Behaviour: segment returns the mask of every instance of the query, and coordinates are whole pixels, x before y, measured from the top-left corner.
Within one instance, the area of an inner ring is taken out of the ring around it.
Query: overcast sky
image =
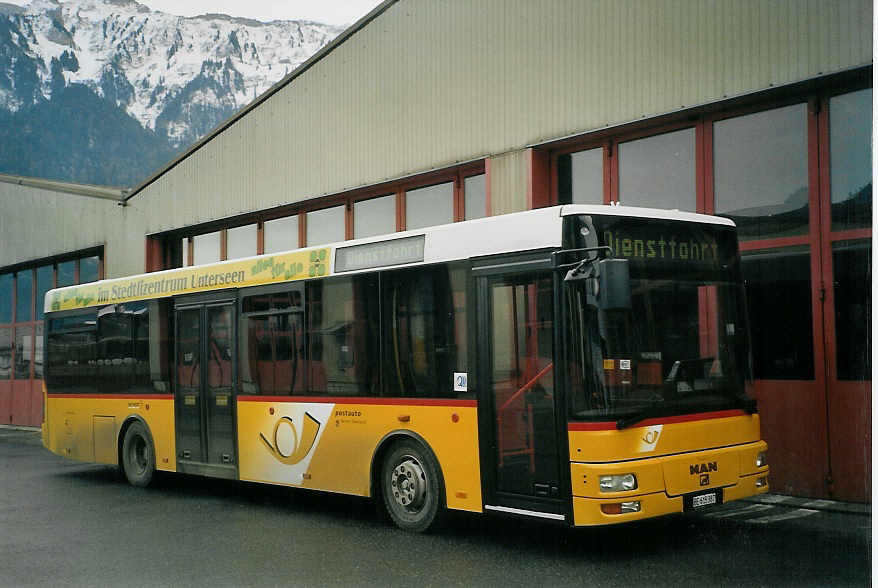
[[[245,17],[265,21],[302,19],[337,25],[349,25],[368,13],[371,9],[380,4],[381,0],[138,0],[139,3],[146,5],[155,10],[182,16],[192,16],[208,13],[221,13],[239,17]],[[0,0],[3,2],[21,5],[29,4],[31,0]]]

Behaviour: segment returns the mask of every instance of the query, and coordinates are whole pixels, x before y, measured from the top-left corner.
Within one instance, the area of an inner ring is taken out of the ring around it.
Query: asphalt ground
[[[128,486],[115,468],[69,461],[44,450],[35,431],[0,428],[0,586],[364,586],[518,586],[585,585],[604,586],[708,584],[722,586],[868,586],[871,581],[871,518],[870,507],[769,495],[754,501],[738,501],[696,514],[665,517],[631,525],[590,529],[571,529],[528,520],[454,513],[439,532],[417,536],[396,530],[370,500],[277,487],[169,474],[158,475],[152,487],[139,489]]]

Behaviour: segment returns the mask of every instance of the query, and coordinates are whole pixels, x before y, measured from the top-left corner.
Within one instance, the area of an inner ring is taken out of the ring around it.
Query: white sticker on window
[[[619,361],[620,366],[620,370],[631,370],[631,360],[629,359],[623,359]]]
[[[453,375],[454,389],[455,392],[467,392],[467,373],[459,373],[455,372]]]

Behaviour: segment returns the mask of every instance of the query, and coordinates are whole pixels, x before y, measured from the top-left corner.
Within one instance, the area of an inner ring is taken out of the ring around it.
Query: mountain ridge
[[[51,135],[71,141],[69,161],[62,165],[39,165],[29,158],[39,155],[22,145],[17,159],[8,147],[0,158],[0,173],[21,174],[23,170],[38,171],[41,178],[65,180],[74,159],[81,164],[82,156],[71,152],[84,150],[92,158],[110,157],[95,132],[79,128],[80,132],[66,133],[39,123],[37,118],[49,116],[45,106],[63,95],[67,108],[73,98],[81,100],[83,108],[97,108],[96,102],[85,92],[65,93],[72,86],[82,86],[106,105],[97,109],[106,114],[112,107],[137,123],[140,131],[124,123],[134,143],[156,145],[154,149],[172,158],[264,93],[333,39],[344,29],[303,19],[265,22],[219,14],[185,17],[158,12],[133,0],[35,0],[23,7],[0,3],[0,114],[0,139],[6,143],[23,138],[15,130],[28,125],[49,134],[43,144],[51,144]],[[76,177],[76,181],[113,185],[129,185],[134,176],[144,179],[156,168],[146,169],[135,160],[130,165],[143,168],[136,173],[111,176]],[[95,172],[108,167],[93,163],[84,167]],[[85,116],[99,126],[99,120]]]

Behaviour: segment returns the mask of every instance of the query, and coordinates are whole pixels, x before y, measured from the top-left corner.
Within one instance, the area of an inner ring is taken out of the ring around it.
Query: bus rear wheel
[[[412,532],[426,532],[438,522],[442,509],[442,480],[437,460],[430,451],[414,440],[405,440],[394,444],[384,459],[381,476],[381,486],[385,507],[390,517],[397,526],[404,530]]]
[[[133,422],[126,431],[122,446],[122,463],[126,477],[130,484],[136,487],[147,487],[152,480],[155,469],[155,452],[149,435],[144,425],[139,422]]]

